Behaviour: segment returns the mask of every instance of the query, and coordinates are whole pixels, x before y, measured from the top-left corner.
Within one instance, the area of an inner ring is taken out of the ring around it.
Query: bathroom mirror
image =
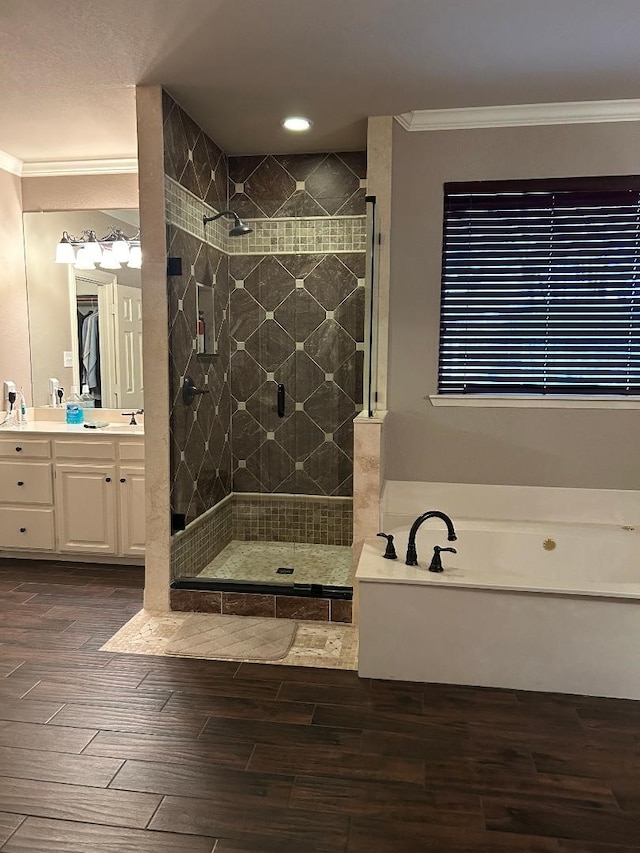
[[[56,247],[64,231],[73,236],[80,236],[84,230],[93,230],[99,238],[116,229],[132,237],[139,229],[139,211],[131,209],[40,212],[24,213],[25,261],[27,276],[33,403],[36,407],[49,405],[49,378],[58,378],[67,396],[72,386],[88,385],[98,407],[128,409],[143,408],[142,359],[141,271],[123,264],[119,269],[105,269],[97,265],[92,269],[78,269],[73,264],[55,263]]]

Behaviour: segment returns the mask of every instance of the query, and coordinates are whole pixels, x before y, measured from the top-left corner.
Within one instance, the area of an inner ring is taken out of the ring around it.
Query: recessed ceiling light
[[[301,132],[307,130],[311,127],[312,123],[311,121],[303,117],[287,117],[282,122],[283,127],[291,131]]]

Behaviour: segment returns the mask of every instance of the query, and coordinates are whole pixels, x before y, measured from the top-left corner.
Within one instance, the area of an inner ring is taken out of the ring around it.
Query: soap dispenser
[[[49,404],[52,408],[56,408],[60,407],[60,400],[58,396],[58,390],[60,389],[60,385],[59,381],[55,378],[49,378]]]

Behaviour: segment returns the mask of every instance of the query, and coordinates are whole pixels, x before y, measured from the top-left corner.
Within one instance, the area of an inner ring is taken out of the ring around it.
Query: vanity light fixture
[[[94,269],[96,264],[106,269],[119,269],[123,263],[132,268],[141,268],[142,257],[141,252],[139,231],[132,237],[128,237],[119,229],[113,229],[105,236],[99,238],[94,230],[84,230],[79,237],[72,236],[65,230],[56,248],[55,263],[73,264],[80,269]]]
[[[303,132],[309,130],[312,125],[312,122],[306,118],[298,116],[286,117],[282,122],[283,127],[288,130],[296,132]]]

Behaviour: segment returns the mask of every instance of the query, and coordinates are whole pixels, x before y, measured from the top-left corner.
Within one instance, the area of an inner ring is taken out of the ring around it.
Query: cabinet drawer
[[[24,439],[20,436],[16,434],[15,438],[0,438],[0,458],[33,459],[51,458],[51,450],[50,441],[45,439]]]
[[[87,439],[85,440],[54,440],[55,452],[57,460],[64,459],[72,460],[79,459],[92,461],[109,460],[115,460],[116,456],[115,442],[113,440],[99,441]]]
[[[53,504],[52,467],[51,463],[25,462],[12,462],[0,461],[0,503],[41,504]]]
[[[119,447],[119,457],[122,462],[137,461],[144,461],[145,455],[145,447],[144,442],[138,441],[134,442],[125,440],[120,440]]]
[[[55,546],[54,521],[54,509],[29,509],[6,507],[0,507],[0,548],[11,549],[25,549],[54,550]]]

